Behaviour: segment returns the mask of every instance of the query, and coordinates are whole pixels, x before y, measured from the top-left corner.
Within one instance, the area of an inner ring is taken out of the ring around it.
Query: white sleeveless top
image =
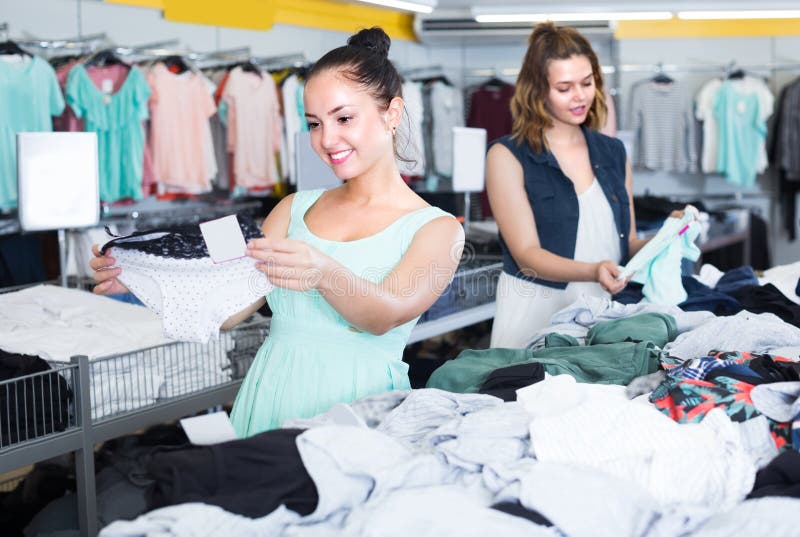
[[[491,347],[520,348],[526,347],[536,332],[549,324],[553,314],[570,305],[582,295],[609,297],[608,293],[596,282],[569,282],[565,289],[556,289],[518,278],[503,272],[499,278],[496,295],[496,311],[491,338]],[[619,262],[621,256],[619,238],[611,207],[596,178],[589,188],[578,196],[579,208],[579,218],[574,257],[575,261],[596,262],[609,259]]]

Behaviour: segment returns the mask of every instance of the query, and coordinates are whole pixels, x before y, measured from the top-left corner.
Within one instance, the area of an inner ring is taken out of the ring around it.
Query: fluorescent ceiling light
[[[800,10],[718,10],[716,11],[681,11],[677,13],[678,18],[688,20],[742,19],[773,19],[800,18]]]
[[[431,13],[436,6],[438,0],[418,0],[414,1],[394,0],[358,0],[361,2],[407,11],[411,11],[421,13]]]
[[[672,18],[672,13],[668,11],[621,12],[582,12],[560,13],[492,13],[488,12],[478,13],[473,12],[473,17],[477,22],[486,23],[527,22],[542,22],[546,21],[561,22],[572,21],[576,22],[589,21],[602,21],[641,20],[667,20]]]

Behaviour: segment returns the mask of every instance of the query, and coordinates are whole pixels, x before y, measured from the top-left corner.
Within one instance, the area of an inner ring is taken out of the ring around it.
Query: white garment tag
[[[11,64],[14,63],[22,63],[26,61],[26,57],[21,55],[11,54],[5,55],[0,55],[0,61]]]
[[[101,89],[103,93],[110,94],[113,92],[113,80],[111,79],[103,79],[101,85]]]
[[[180,422],[183,429],[191,443],[195,445],[210,445],[238,439],[232,424],[226,412],[217,412],[198,416],[181,419]]]
[[[231,215],[207,222],[200,223],[200,229],[209,252],[210,256],[215,263],[220,263],[241,258],[245,256],[246,244],[241,230],[238,223],[236,215]]]

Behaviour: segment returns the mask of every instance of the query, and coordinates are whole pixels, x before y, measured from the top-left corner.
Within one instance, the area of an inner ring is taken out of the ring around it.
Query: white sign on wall
[[[462,127],[453,127],[453,171],[452,184],[454,192],[483,192],[485,181],[486,129]]]
[[[17,172],[19,220],[22,230],[34,231],[88,227],[97,225],[99,221],[99,195],[97,138],[95,133],[35,132],[17,134]]]

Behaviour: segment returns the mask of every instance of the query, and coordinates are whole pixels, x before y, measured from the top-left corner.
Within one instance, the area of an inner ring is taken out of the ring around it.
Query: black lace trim
[[[110,247],[135,250],[161,257],[179,259],[196,259],[210,257],[198,224],[185,225],[141,231],[122,237],[113,235],[107,227],[106,230],[109,235],[115,238],[106,243],[101,250],[104,255]],[[263,237],[262,232],[249,217],[237,215],[238,222],[246,241]]]

